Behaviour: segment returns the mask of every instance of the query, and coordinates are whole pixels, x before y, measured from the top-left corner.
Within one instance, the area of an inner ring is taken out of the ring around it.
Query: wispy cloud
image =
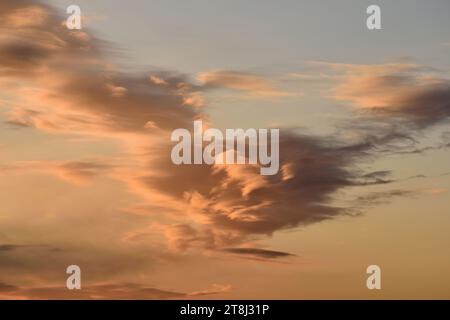
[[[262,75],[235,71],[221,70],[214,70],[211,71],[200,73],[197,77],[204,89],[218,89],[222,88],[235,90],[247,93],[255,97],[278,97],[301,96],[300,92],[296,93],[284,91],[278,88],[268,79]]]

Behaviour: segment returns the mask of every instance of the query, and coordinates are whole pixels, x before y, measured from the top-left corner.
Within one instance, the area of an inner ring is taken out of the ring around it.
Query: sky
[[[0,299],[439,299],[450,299],[450,217],[449,213],[450,143],[450,3],[446,1],[245,1],[193,0],[189,1],[47,0],[0,0]],[[280,128],[280,172],[273,176],[261,176],[257,165],[174,165],[170,160],[171,132],[178,128],[190,129],[198,118],[212,128]],[[82,30],[68,30],[65,25],[66,8],[75,3],[82,9]],[[366,29],[366,7],[376,2],[381,8],[381,30]],[[66,267],[75,264],[81,268],[82,290],[66,289]],[[382,273],[382,290],[369,290],[366,285],[368,265],[379,265]]]

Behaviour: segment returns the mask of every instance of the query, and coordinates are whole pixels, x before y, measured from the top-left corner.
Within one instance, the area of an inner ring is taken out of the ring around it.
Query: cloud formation
[[[170,212],[180,212],[172,215],[173,225],[168,225],[165,233],[171,248],[182,249],[198,246],[218,249],[245,241],[249,235],[269,235],[279,230],[322,221],[350,213],[348,209],[332,206],[333,196],[337,191],[350,186],[379,184],[390,182],[355,170],[355,165],[370,156],[376,144],[368,137],[362,135],[356,143],[343,143],[334,139],[297,134],[288,130],[283,131],[280,138],[280,155],[281,173],[273,177],[260,177],[257,167],[215,166],[175,166],[169,159],[171,145],[169,135],[174,128],[190,128],[194,119],[206,118],[196,106],[188,103],[190,97],[198,93],[198,87],[189,83],[186,76],[166,72],[152,73],[148,75],[133,75],[111,70],[102,60],[106,50],[102,41],[90,36],[67,30],[59,22],[59,18],[47,7],[34,4],[32,9],[26,0],[5,7],[1,14],[7,18],[33,10],[45,16],[42,23],[26,28],[26,37],[22,37],[25,30],[3,26],[12,39],[0,43],[0,51],[5,53],[4,67],[9,69],[10,81],[28,81],[26,88],[12,86],[10,90],[18,96],[25,97],[10,112],[9,122],[53,133],[65,133],[114,139],[120,142],[127,151],[122,158],[129,158],[114,172],[148,203],[157,203]],[[266,80],[256,75],[223,71],[202,73],[200,79],[204,88],[221,87],[254,92],[275,92],[273,86]],[[79,161],[57,165],[57,173],[67,179],[81,182],[89,179],[100,171],[110,170],[113,166],[108,164],[96,164]],[[17,59],[17,53],[23,53],[24,59]],[[17,33],[23,34],[20,39],[13,37]]]
[[[127,239],[132,242],[148,232],[164,238],[170,252],[211,251],[271,260],[291,257],[293,254],[267,249],[250,248],[242,246],[278,231],[308,225],[354,213],[353,208],[337,206],[334,202],[337,193],[347,188],[389,184],[393,182],[390,171],[364,171],[360,167],[379,155],[380,150],[398,150],[396,143],[411,141],[410,131],[396,130],[393,124],[398,122],[405,128],[425,129],[450,117],[450,86],[448,80],[423,76],[421,67],[399,65],[364,66],[329,64],[327,68],[344,73],[333,97],[339,101],[349,101],[355,106],[368,109],[370,113],[352,141],[343,141],[337,137],[316,136],[285,129],[280,134],[280,173],[275,176],[260,176],[258,166],[214,165],[176,166],[170,160],[170,133],[177,128],[191,128],[194,120],[201,119],[208,124],[202,92],[216,88],[225,88],[267,97],[289,95],[259,75],[232,71],[210,71],[199,75],[200,85],[191,83],[188,76],[169,71],[134,74],[117,70],[107,62],[111,49],[106,43],[85,32],[67,30],[61,23],[62,19],[52,8],[35,1],[1,1],[0,10],[0,86],[12,98],[8,103],[8,124],[53,134],[88,137],[113,141],[120,146],[120,154],[116,159],[102,160],[38,161],[9,163],[0,167],[3,174],[35,171],[53,174],[71,182],[84,184],[102,173],[123,183],[142,201],[138,204],[140,215],[159,218],[158,222],[139,230],[133,229]],[[177,298],[186,294],[126,284],[88,286],[79,297],[91,298]],[[17,297],[42,298],[69,298],[71,294],[59,287],[18,288],[11,293]],[[393,192],[369,195],[358,200],[365,202],[409,194],[400,190]],[[15,256],[3,261],[3,266],[17,265],[21,257]],[[2,244],[0,252],[8,255],[16,247]],[[107,264],[121,254],[113,254],[98,262]],[[380,125],[379,119],[393,125],[387,130]],[[131,265],[118,265],[118,269],[129,271]],[[200,295],[221,290],[210,290],[195,293]],[[0,290],[5,290],[13,287],[2,284]],[[113,234],[121,240],[124,234]]]
[[[203,290],[190,293],[185,293],[162,290],[133,283],[110,283],[90,285],[82,288],[82,290],[69,290],[65,287],[56,286],[24,288],[13,286],[0,282],[0,298],[7,299],[21,299],[26,300],[30,299],[37,300],[94,300],[149,300],[172,299],[186,299],[190,297],[214,295],[215,294],[225,292],[231,289],[230,286],[224,286],[216,285],[211,289]]]
[[[258,248],[227,248],[223,250],[225,251],[234,254],[261,258],[270,259],[274,259],[290,257],[294,256],[295,255],[285,252],[271,250],[267,250]]]
[[[236,90],[248,93],[255,96],[270,97],[279,97],[292,96],[293,94],[279,89],[270,81],[263,76],[256,74],[225,70],[214,70],[202,73],[197,76],[197,78],[201,83],[204,89],[218,89],[222,88]]]
[[[422,129],[444,122],[450,117],[450,80],[434,75],[425,68],[415,65],[400,64],[394,65],[352,66],[340,66],[347,69],[344,80],[337,87],[335,93],[335,99],[350,101],[354,106],[362,108],[370,108],[374,115],[400,123],[406,126]]]

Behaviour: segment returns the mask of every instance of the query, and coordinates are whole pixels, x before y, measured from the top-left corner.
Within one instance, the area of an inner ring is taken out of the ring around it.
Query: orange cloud
[[[404,119],[403,125],[411,124],[421,127],[427,127],[447,120],[450,116],[450,80],[433,74],[427,68],[416,65],[404,64],[389,64],[385,65],[336,65],[331,67],[345,69],[345,74],[341,83],[336,87],[334,96],[337,100],[348,101],[357,107],[374,109],[373,116],[381,116],[387,119]]]
[[[127,185],[128,189],[142,200],[138,207],[130,208],[141,215],[159,219],[159,227],[152,229],[133,226],[126,239],[133,240],[145,238],[145,233],[153,232],[164,238],[172,251],[195,250],[258,257],[281,257],[287,254],[272,250],[242,249],[245,244],[278,231],[319,222],[348,214],[351,208],[342,208],[332,204],[336,193],[347,187],[390,183],[385,174],[360,172],[358,165],[372,157],[380,146],[387,147],[396,136],[389,132],[374,140],[370,132],[360,136],[357,142],[344,143],[336,138],[301,135],[284,129],[280,137],[280,175],[261,178],[258,166],[237,167],[229,166],[176,166],[170,160],[170,133],[177,128],[191,128],[193,119],[208,119],[201,111],[206,107],[201,93],[210,88],[225,88],[266,97],[290,95],[259,75],[225,71],[212,71],[199,75],[200,86],[190,83],[187,76],[171,73],[151,72],[146,75],[132,74],[115,70],[105,61],[106,49],[103,41],[91,35],[69,31],[61,25],[61,18],[46,6],[21,0],[1,2],[0,18],[13,19],[16,25],[2,24],[0,42],[0,86],[14,99],[9,104],[9,123],[50,133],[84,136],[115,141],[122,147],[116,161],[103,163],[89,160],[47,162],[9,163],[3,167],[4,172],[27,170],[45,171],[76,183],[85,183],[97,175],[106,173]],[[419,123],[433,123],[448,115],[448,82],[441,80],[422,80],[399,67],[385,67],[371,75],[373,67],[356,67],[356,71],[345,66],[349,73],[337,91],[336,99],[347,100],[364,107],[370,106],[384,108],[386,118],[406,115]],[[177,293],[158,292],[151,288],[112,286],[110,297],[137,297],[184,296]],[[18,290],[17,296],[32,297],[68,297],[59,288]],[[31,14],[46,18],[32,26],[24,24],[21,19]],[[86,292],[87,297],[101,297],[107,287],[93,287]],[[122,255],[115,255],[111,260],[100,261],[101,266],[112,265]],[[136,261],[127,262],[116,267],[129,270],[129,264],[137,265]],[[123,240],[123,235],[109,230],[106,234]],[[406,74],[389,74],[392,70]]]
[[[260,75],[233,71],[217,70],[201,73],[197,77],[197,78],[205,88],[223,88],[243,91],[251,94],[255,96],[270,97],[283,97],[297,95],[301,95],[287,92],[276,88],[272,82]]]
[[[87,299],[98,300],[106,299],[111,300],[143,300],[166,299],[186,299],[190,297],[214,295],[215,294],[227,292],[231,290],[231,285],[213,285],[212,288],[190,293],[185,293],[169,291],[143,286],[139,284],[129,283],[110,283],[90,285],[82,288],[82,290],[69,290],[65,287],[54,286],[25,288],[17,287],[2,283],[0,283],[0,299],[16,299],[27,300],[31,299],[46,300],[83,300]]]

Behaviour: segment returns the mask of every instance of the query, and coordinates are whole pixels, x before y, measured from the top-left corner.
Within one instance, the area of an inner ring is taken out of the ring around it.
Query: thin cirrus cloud
[[[131,283],[109,283],[92,285],[85,287],[81,290],[70,291],[65,287],[43,287],[23,288],[10,285],[4,283],[0,283],[0,297],[8,299],[14,298],[17,299],[51,299],[74,300],[94,299],[131,300],[174,299],[186,299],[190,297],[212,295],[228,291],[231,286],[214,286],[212,290],[208,289],[202,291],[198,291],[190,293],[185,293],[162,290]]]
[[[197,77],[204,89],[221,89],[221,88],[234,90],[244,92],[255,97],[278,97],[301,96],[301,93],[288,92],[278,88],[269,80],[263,76],[258,74],[234,71],[222,70],[207,71],[209,72],[200,73]]]
[[[156,216],[151,208],[158,206],[157,215],[167,215],[167,220],[156,228],[132,229],[130,239],[146,239],[145,233],[156,233],[165,240],[169,251],[179,253],[191,250],[200,253],[206,251],[271,260],[292,257],[292,253],[246,247],[256,240],[281,230],[303,226],[354,213],[354,208],[333,205],[336,193],[349,187],[361,187],[393,183],[388,171],[362,172],[359,165],[370,163],[380,148],[393,149],[392,142],[402,143],[409,138],[409,132],[378,130],[378,126],[362,128],[353,142],[342,141],[335,137],[320,137],[282,129],[280,137],[280,175],[261,177],[258,167],[212,166],[176,166],[170,160],[170,132],[177,128],[190,128],[194,119],[209,121],[205,114],[208,107],[202,98],[202,92],[212,89],[225,88],[267,97],[290,95],[261,76],[233,71],[209,71],[198,76],[201,85],[191,83],[188,76],[172,72],[150,72],[146,74],[132,74],[114,70],[107,61],[111,45],[84,32],[67,30],[53,9],[37,1],[1,1],[0,10],[0,86],[11,97],[7,122],[20,128],[31,128],[53,134],[69,134],[114,140],[123,148],[118,161],[105,161],[30,162],[26,165],[14,163],[3,166],[3,173],[36,170],[56,175],[76,183],[85,183],[101,173],[127,184],[129,190],[141,199],[141,215]],[[372,110],[366,121],[377,123],[380,116],[389,122],[401,116],[423,130],[450,116],[448,80],[421,77],[422,70],[411,70],[400,65],[356,66],[326,65],[329,70],[343,73],[333,98]],[[111,290],[111,298],[152,297],[183,297],[183,294],[142,287],[116,285]],[[59,289],[19,289],[16,296],[54,298],[66,295]],[[365,202],[391,198],[395,194],[379,194],[358,199]],[[101,296],[106,287],[94,286],[85,292],[88,297]],[[402,191],[395,191],[397,196],[410,195]],[[30,16],[34,17],[33,23],[26,22]]]
[[[85,185],[92,181],[96,177],[106,174],[111,174],[115,166],[113,163],[95,159],[94,160],[88,159],[90,160],[72,161],[27,161],[17,162],[12,165],[8,165],[0,167],[0,175],[18,175],[40,173],[45,173],[54,175],[66,181],[76,184]]]

